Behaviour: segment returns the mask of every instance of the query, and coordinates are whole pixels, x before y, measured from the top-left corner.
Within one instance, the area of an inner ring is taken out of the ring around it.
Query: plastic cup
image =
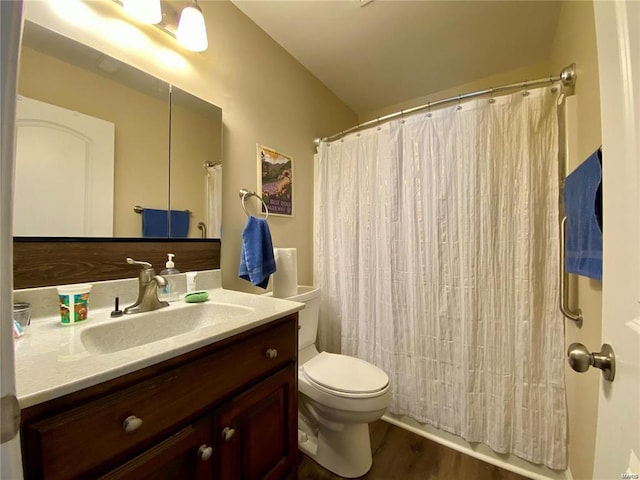
[[[30,326],[31,312],[31,305],[26,302],[18,302],[13,304],[13,319],[19,323],[24,331],[29,324]]]
[[[62,325],[73,325],[85,321],[88,317],[88,307],[89,295],[91,288],[91,284],[79,284],[75,285],[62,286],[58,287],[58,293],[60,309],[60,321]]]

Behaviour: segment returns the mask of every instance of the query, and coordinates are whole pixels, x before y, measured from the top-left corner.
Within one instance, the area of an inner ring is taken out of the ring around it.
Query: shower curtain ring
[[[490,97],[489,102],[490,104],[494,104],[496,100],[493,97],[494,89],[492,86],[490,89]]]
[[[401,120],[400,123],[403,124],[405,123],[404,117],[404,113],[402,109],[400,111]]]
[[[380,131],[381,130],[380,123],[380,117],[378,117],[376,118],[377,126],[377,131]]]
[[[462,106],[460,104],[461,99],[461,95],[459,95],[457,96],[457,100],[458,106],[457,104],[456,110],[462,110]]]
[[[432,115],[431,110],[431,102],[428,102],[427,107],[427,117],[430,118],[431,118]]]
[[[527,96],[529,95],[528,88],[528,83],[526,80],[524,83],[524,87],[523,96]]]

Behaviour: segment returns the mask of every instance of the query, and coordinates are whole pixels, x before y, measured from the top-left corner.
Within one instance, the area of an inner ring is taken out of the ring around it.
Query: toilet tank
[[[320,297],[320,289],[316,287],[299,285],[297,288],[297,295],[285,298],[288,300],[299,302],[305,304],[305,308],[299,312],[299,321],[300,329],[298,333],[299,351],[309,346],[315,344],[318,324]]]

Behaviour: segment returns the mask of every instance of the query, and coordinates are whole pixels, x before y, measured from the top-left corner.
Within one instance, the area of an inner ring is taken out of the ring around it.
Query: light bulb
[[[162,19],[162,14],[160,0],[123,0],[123,6],[128,14],[140,22],[151,24],[158,24]]]
[[[191,2],[190,4],[184,7],[180,15],[176,36],[177,40],[186,48],[192,51],[201,52],[207,49],[208,43],[204,18],[201,9],[195,2]]]

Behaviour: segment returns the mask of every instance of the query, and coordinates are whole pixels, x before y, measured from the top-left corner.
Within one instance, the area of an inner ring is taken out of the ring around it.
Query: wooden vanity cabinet
[[[285,478],[295,465],[295,457],[289,453],[297,448],[297,407],[296,403],[297,386],[287,369],[283,369],[249,390],[234,398],[216,411],[214,429],[219,434],[220,446],[216,449],[217,461],[215,462],[218,474],[216,478],[223,480],[256,479],[275,480]],[[296,404],[296,415],[293,419],[288,414]]]
[[[132,479],[269,479],[294,478],[297,462],[297,313],[180,356],[98,385],[23,410],[21,429],[23,464],[26,479],[73,479],[77,478]]]

